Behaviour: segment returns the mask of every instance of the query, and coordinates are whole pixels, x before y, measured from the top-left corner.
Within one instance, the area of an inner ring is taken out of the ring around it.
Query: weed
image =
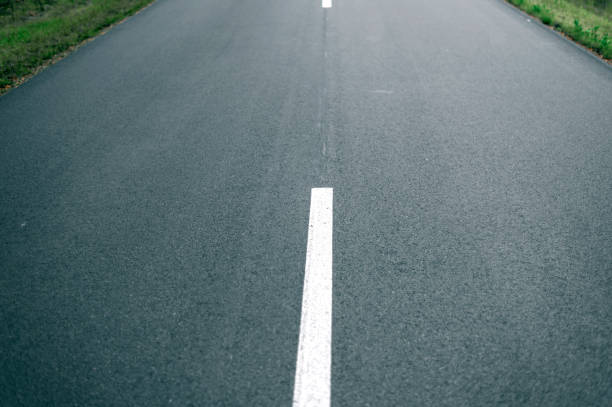
[[[542,22],[547,25],[551,25],[552,21],[552,16],[547,14],[545,15],[543,15],[540,17]]]
[[[592,30],[587,30],[586,33],[591,40],[594,41],[598,41],[598,35],[597,33],[599,29],[599,26],[596,26],[591,29]]]
[[[574,19],[574,26],[573,31],[574,35],[578,38],[580,38],[583,36],[584,32],[583,28],[578,19]]]
[[[553,21],[553,15],[552,11],[548,8],[546,6],[542,5],[541,7],[540,5],[539,17],[542,22],[547,25],[551,25]]]

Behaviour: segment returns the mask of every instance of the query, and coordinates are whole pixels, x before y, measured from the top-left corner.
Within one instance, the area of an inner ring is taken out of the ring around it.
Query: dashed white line
[[[332,248],[333,226],[333,188],[312,188],[305,271],[300,329],[293,400],[293,407],[329,407],[331,388],[332,290],[332,269],[333,253]]]
[[[322,8],[331,8],[332,6],[332,0],[322,0]]]

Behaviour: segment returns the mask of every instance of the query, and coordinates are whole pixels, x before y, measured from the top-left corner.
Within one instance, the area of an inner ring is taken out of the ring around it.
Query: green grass
[[[0,90],[9,88],[13,86],[57,55],[87,39],[96,35],[105,28],[136,12],[154,0],[0,0]]]
[[[511,3],[528,13],[541,20],[544,24],[552,26],[581,44],[587,46],[607,59],[612,59],[612,0],[507,0]]]

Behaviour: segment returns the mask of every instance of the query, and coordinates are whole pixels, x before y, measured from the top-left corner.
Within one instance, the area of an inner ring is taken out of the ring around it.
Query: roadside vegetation
[[[506,0],[538,19],[543,23],[553,27],[579,43],[592,49],[606,59],[612,59],[612,0]]]
[[[42,66],[49,63],[53,58],[85,40],[98,34],[105,28],[136,12],[154,0],[0,0],[0,93],[17,84]]]

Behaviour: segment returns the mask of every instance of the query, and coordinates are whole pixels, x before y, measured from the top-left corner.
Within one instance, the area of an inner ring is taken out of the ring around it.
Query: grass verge
[[[593,50],[610,63],[612,59],[612,1],[608,0],[507,0],[507,1],[529,14],[539,19],[543,23],[552,27],[579,43]]]
[[[95,36],[108,27],[135,13],[155,0],[0,0],[0,94],[21,83],[28,77],[56,59],[61,55],[86,40]]]

